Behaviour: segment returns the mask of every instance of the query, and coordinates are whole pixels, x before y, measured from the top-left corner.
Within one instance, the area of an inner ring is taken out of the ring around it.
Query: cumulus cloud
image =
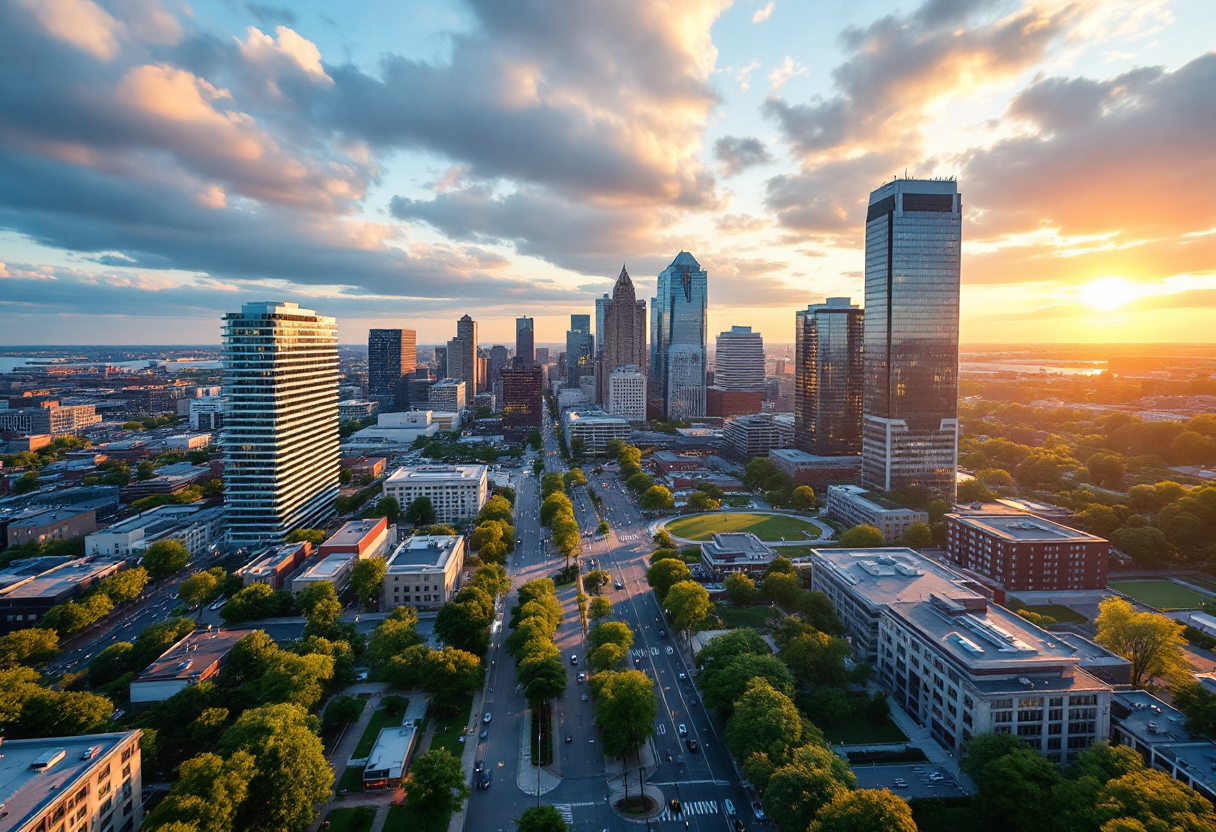
[[[744,137],[726,136],[716,140],[714,144],[714,156],[721,164],[723,174],[728,177],[735,176],[750,167],[766,164],[773,161],[773,157],[761,140],[753,137]]]
[[[787,56],[782,63],[769,73],[770,92],[775,92],[791,79],[798,76],[805,75],[808,71],[807,67]]]
[[[761,66],[759,60],[753,60],[739,69],[736,75],[736,79],[741,91],[747,92],[750,88],[750,74]]]
[[[91,0],[17,0],[33,17],[46,33],[59,40],[102,60],[109,60],[117,53],[122,24],[105,10]]]
[[[752,17],[752,22],[758,24],[767,21],[771,15],[776,4],[771,0],[766,5],[755,12]]]

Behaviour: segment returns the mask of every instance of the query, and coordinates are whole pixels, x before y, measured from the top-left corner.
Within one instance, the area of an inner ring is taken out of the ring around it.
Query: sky
[[[830,296],[862,297],[864,218],[868,193],[896,176],[956,177],[964,205],[961,339],[966,343],[1214,341],[1216,331],[1216,5],[1209,0],[922,0],[409,0],[336,3],[148,0],[0,0],[0,344],[218,344],[221,316],[253,300],[288,300],[338,318],[341,343],[364,343],[369,326],[415,328],[420,344],[446,341],[465,312],[478,319],[480,341],[513,343],[515,316],[533,316],[539,343],[562,341],[571,314],[588,313],[626,265],[642,298],[651,298],[657,273],[686,249],[708,270],[710,333],[750,324],[770,342],[792,342],[795,311]]]

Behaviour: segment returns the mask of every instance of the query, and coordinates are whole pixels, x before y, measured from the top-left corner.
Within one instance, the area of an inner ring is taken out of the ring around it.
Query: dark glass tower
[[[870,194],[866,230],[864,346],[864,395],[862,485],[882,490],[922,487],[952,500],[957,467],[958,332],[960,283],[961,201],[955,181],[895,180]]]
[[[594,374],[594,339],[591,333],[591,316],[584,314],[571,315],[571,325],[566,338],[566,352],[568,379],[571,386],[577,386],[581,376]]]
[[[414,330],[396,329],[370,329],[368,344],[368,398],[379,403],[381,411],[394,411],[403,409],[405,405],[402,387],[403,378],[416,369],[416,334]]]
[[[651,308],[651,332],[648,405],[649,414],[666,419],[683,419],[706,415],[706,359],[707,273],[689,252],[680,252],[670,265],[659,274],[655,296]]]
[[[517,317],[516,322],[516,344],[515,355],[523,361],[525,367],[532,367],[535,363],[534,321],[529,317]]]
[[[824,304],[811,305],[796,314],[796,339],[794,411],[795,419],[794,447],[818,455],[848,455],[860,453],[862,444],[863,356],[863,312],[847,298],[828,298]]]

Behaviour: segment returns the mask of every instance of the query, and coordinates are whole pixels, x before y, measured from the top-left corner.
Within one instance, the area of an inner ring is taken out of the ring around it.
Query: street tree
[[[807,485],[803,485],[795,488],[792,494],[791,501],[791,505],[794,509],[803,511],[811,509],[816,506],[816,496],[812,487]]]
[[[575,467],[565,473],[564,478],[566,487],[576,487],[585,486],[587,481],[584,473],[581,468]]]
[[[634,634],[627,624],[617,621],[612,621],[599,624],[592,628],[589,633],[589,642],[593,648],[606,644],[614,644],[627,652],[632,646],[634,642]]]
[[[135,567],[112,575],[99,582],[96,591],[104,593],[116,605],[137,599],[143,591],[149,581],[148,572],[142,567]],[[213,573],[199,573],[204,574],[215,574]]]
[[[827,805],[821,808],[815,820],[809,827],[809,832],[917,832],[918,828],[908,803],[888,790],[864,789],[840,793]]]
[[[739,655],[770,655],[772,651],[768,644],[756,630],[749,628],[741,628],[710,638],[696,657],[696,663],[699,669],[705,669],[718,663],[725,663]]]
[[[583,586],[589,592],[596,593],[602,588],[607,586],[611,579],[609,573],[603,570],[592,570],[585,574],[583,578]]]
[[[49,660],[58,654],[59,637],[57,633],[51,629],[32,627],[15,631],[0,638],[0,668],[6,668],[18,665],[35,666]]]
[[[361,715],[366,705],[365,701],[356,696],[348,695],[343,695],[332,698],[325,709],[323,720],[324,726],[333,727],[356,721]]]
[[[428,819],[435,819],[459,810],[471,793],[470,786],[466,783],[459,759],[451,755],[445,748],[434,749],[414,758],[410,765],[408,778],[404,784],[405,799],[409,806]]]
[[[735,710],[726,725],[726,740],[736,759],[745,759],[758,752],[766,754],[775,764],[785,764],[789,749],[801,744],[803,730],[802,719],[793,701],[786,695],[776,690],[764,679],[756,679],[749,684],[744,694],[735,705]]]
[[[255,774],[255,760],[252,754],[238,751],[226,758],[207,751],[186,761],[181,766],[179,775],[169,794],[146,818],[140,828],[149,832],[175,832],[189,830],[193,832],[232,832],[238,811],[246,799],[250,784]]]
[[[1096,621],[1098,643],[1129,660],[1131,664],[1131,682],[1134,687],[1140,687],[1155,677],[1186,678],[1189,674],[1189,666],[1183,654],[1182,624],[1164,616],[1149,612],[1138,612],[1125,600],[1113,597],[1105,600],[1099,606],[1100,613]]]
[[[581,532],[578,524],[570,515],[559,515],[552,526],[552,535],[553,541],[559,552],[565,560],[565,567],[569,567],[570,558],[581,552]]]
[[[638,505],[644,510],[653,511],[670,510],[674,505],[674,497],[669,489],[661,485],[654,485],[641,494]]]
[[[494,611],[493,600],[487,593],[475,587],[464,587],[454,599],[441,607],[435,619],[435,632],[445,644],[482,657],[490,645],[489,627],[493,620]]]
[[[484,668],[478,655],[448,646],[440,650],[431,650],[421,671],[421,678],[423,689],[432,694],[432,700],[437,712],[441,714],[450,714],[456,711],[464,697],[481,687],[484,680]]]
[[[552,528],[557,517],[564,515],[573,517],[573,505],[565,493],[558,491],[546,498],[541,506],[539,516],[542,525]]]
[[[365,516],[371,518],[385,517],[391,524],[397,524],[402,518],[402,511],[398,500],[392,496],[387,495],[380,498],[373,507],[366,512]]]
[[[437,515],[434,506],[429,497],[422,496],[414,499],[406,509],[403,516],[403,520],[415,527],[432,525],[437,521]]]
[[[596,597],[591,599],[589,609],[589,615],[592,620],[598,620],[604,618],[612,613],[612,604],[606,597]]]
[[[703,585],[691,580],[686,580],[675,584],[669,589],[662,603],[676,629],[687,633],[689,638],[703,623],[711,608],[708,592]]]
[[[783,573],[775,573],[767,576],[761,581],[760,594],[763,599],[777,604],[784,610],[791,611],[795,608],[803,591],[801,579],[795,575]]]
[[[350,585],[353,595],[363,604],[373,604],[379,599],[383,586],[383,581],[387,571],[386,560],[382,557],[374,557],[366,559],[359,560],[353,565],[350,578]]]
[[[670,559],[663,559],[652,564],[647,571],[646,575],[648,584],[652,587],[658,600],[662,603],[665,599],[671,587],[683,581],[690,581],[691,573],[687,565],[682,560]]]
[[[756,595],[755,583],[747,574],[741,571],[730,573],[725,580],[726,592],[732,603],[738,606],[748,606]]]
[[[198,610],[197,618],[201,621],[201,614],[203,605],[218,593],[219,581],[215,575],[209,572],[201,572],[182,581],[178,590],[178,597],[189,606],[197,606]]]
[[[884,546],[884,540],[882,532],[872,525],[862,524],[853,527],[842,534],[839,540],[841,548],[872,548]]]
[[[422,643],[422,637],[416,632],[417,614],[413,607],[399,606],[394,609],[373,631],[369,639],[365,657],[372,670],[378,670],[386,666],[392,657],[400,654],[408,648]]]
[[[740,700],[754,679],[764,679],[774,689],[791,698],[795,692],[795,677],[781,660],[771,655],[757,655],[743,654],[724,661],[718,661],[705,668],[701,675],[699,682],[706,706],[721,710],[725,718],[729,716],[736,702]]]
[[[588,652],[587,660],[593,671],[607,671],[617,669],[628,653],[615,643],[605,643]]]
[[[558,809],[551,805],[546,804],[528,808],[521,813],[520,817],[515,819],[516,832],[568,832],[566,823]]]
[[[626,671],[597,674],[598,689],[595,694],[595,721],[600,731],[604,753],[619,758],[627,764],[628,758],[636,754],[642,745],[653,733],[658,704],[653,681],[641,671]]]
[[[190,552],[181,542],[175,539],[169,539],[154,543],[145,550],[142,562],[143,566],[153,580],[158,580],[173,574],[185,567],[190,559]]]
[[[494,495],[487,501],[478,514],[476,520],[478,524],[488,521],[496,521],[505,526],[513,526],[513,511],[511,503],[504,495]]]
[[[524,686],[524,692],[530,707],[535,709],[540,707],[563,693],[567,685],[566,667],[559,656],[551,652],[526,658],[520,661],[517,670],[517,677]]]
[[[791,763],[777,768],[772,774],[764,791],[769,814],[781,829],[806,829],[820,810],[849,790],[832,775],[830,767],[799,765]]]

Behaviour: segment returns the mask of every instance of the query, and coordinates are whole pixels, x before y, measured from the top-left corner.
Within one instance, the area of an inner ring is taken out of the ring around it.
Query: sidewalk
[[[895,723],[908,737],[908,745],[914,746],[924,752],[929,761],[946,769],[951,773],[962,788],[969,793],[974,793],[976,787],[969,777],[960,771],[959,760],[937,743],[931,735],[929,728],[920,726],[893,701],[889,701],[891,718]]]
[[[534,766],[531,761],[532,711],[526,708],[521,725],[520,751],[520,763],[517,773],[517,787],[526,794],[533,796],[543,795],[556,789],[562,782],[561,778],[543,766]],[[553,714],[552,708],[550,712],[552,720]]]
[[[470,718],[471,725],[466,726],[469,730],[467,737],[471,740],[464,743],[461,758],[462,772],[467,782],[472,783],[476,787],[473,776],[473,768],[477,754],[476,731],[476,725],[477,715],[483,711],[487,680],[483,687],[475,693]],[[452,813],[449,824],[448,832],[459,832],[463,829],[469,801],[465,800],[459,811]],[[378,830],[383,827],[373,825],[372,830]]]

